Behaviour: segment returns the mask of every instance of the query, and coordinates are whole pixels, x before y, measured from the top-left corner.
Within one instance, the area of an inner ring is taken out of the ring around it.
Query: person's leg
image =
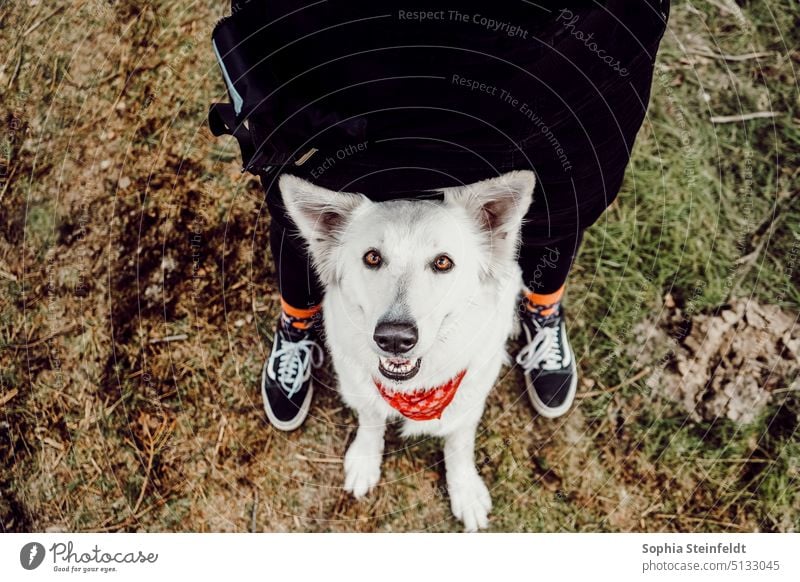
[[[292,430],[299,427],[308,415],[313,394],[312,368],[321,365],[324,355],[319,336],[323,290],[314,270],[303,242],[287,215],[275,182],[268,182],[262,175],[262,182],[268,193],[267,201],[271,216],[269,239],[281,300],[281,315],[276,323],[271,353],[263,366],[261,388],[265,411],[272,425],[281,430]]]
[[[564,284],[583,230],[594,224],[619,193],[636,135],[645,117],[652,81],[656,51],[665,30],[669,7],[669,0],[651,0],[637,4],[614,0],[605,3],[601,9],[587,5],[581,13],[582,32],[591,34],[619,59],[623,69],[615,70],[597,65],[596,55],[570,35],[556,29],[552,44],[560,58],[543,58],[537,64],[537,88],[541,97],[536,104],[537,115],[549,132],[533,127],[524,148],[524,157],[516,158],[520,165],[527,167],[529,159],[535,161],[538,181],[534,199],[522,228],[521,264],[525,272],[525,300],[521,301],[520,319],[527,342],[516,357],[523,370],[529,395],[535,409],[545,417],[556,418],[569,410],[577,389],[577,367],[568,339],[560,302]],[[564,58],[574,66],[564,69]],[[584,73],[575,74],[576,67]]]
[[[321,315],[320,305],[324,294],[302,240],[297,233],[282,225],[273,218],[270,227],[270,246],[275,267],[281,299],[282,314],[281,323],[300,329],[307,329],[316,323]]]
[[[535,410],[543,416],[550,418],[558,417],[568,411],[574,399],[577,386],[577,370],[574,356],[567,337],[561,303],[567,277],[574,262],[583,235],[579,229],[574,235],[552,240],[545,244],[525,244],[521,245],[519,262],[522,270],[524,287],[520,304],[520,319],[525,338],[525,345],[516,357],[523,370],[528,393]]]
[[[579,232],[574,235],[553,241],[545,245],[523,245],[520,252],[519,263],[522,270],[525,300],[522,306],[526,309],[544,316],[550,315],[558,311],[568,275],[575,260],[584,233]]]

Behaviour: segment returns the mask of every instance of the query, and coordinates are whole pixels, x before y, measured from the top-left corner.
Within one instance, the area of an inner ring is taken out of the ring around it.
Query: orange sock
[[[559,289],[552,293],[544,294],[535,293],[525,289],[526,304],[526,308],[530,311],[538,315],[545,317],[557,313],[560,307],[560,303],[566,285],[562,285]]]
[[[321,305],[316,305],[309,308],[298,308],[291,305],[281,298],[282,313],[281,318],[282,325],[286,327],[292,327],[296,329],[305,330],[311,327],[319,317]]]

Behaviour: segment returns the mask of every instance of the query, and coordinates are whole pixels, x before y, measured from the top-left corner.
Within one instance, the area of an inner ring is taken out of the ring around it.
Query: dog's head
[[[280,178],[280,187],[287,210],[308,244],[315,267],[329,293],[333,290],[362,338],[362,347],[374,351],[380,374],[400,385],[417,375],[424,359],[429,362],[433,346],[451,340],[453,325],[470,306],[479,288],[516,272],[516,256],[521,221],[531,202],[535,179],[531,171],[515,171],[484,181],[443,191],[444,200],[405,200],[376,203],[359,194],[332,192],[289,174]]]

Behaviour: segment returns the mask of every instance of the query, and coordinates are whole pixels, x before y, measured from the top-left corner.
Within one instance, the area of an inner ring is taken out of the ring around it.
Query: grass
[[[381,486],[361,504],[342,492],[342,455],[356,422],[330,386],[320,391],[304,430],[286,435],[270,429],[261,409],[257,383],[278,305],[261,191],[254,179],[240,173],[235,142],[214,139],[203,126],[206,104],[223,98],[224,88],[207,39],[222,10],[192,1],[157,2],[116,2],[113,10],[98,2],[30,7],[14,4],[0,18],[2,109],[9,121],[0,150],[10,182],[0,181],[0,459],[0,529],[91,531],[455,531],[443,483],[440,443],[433,439],[403,441],[390,430]],[[557,422],[532,417],[517,371],[507,371],[490,397],[477,442],[477,460],[494,498],[493,531],[799,531],[800,517],[797,367],[781,379],[769,405],[746,426],[723,418],[694,421],[687,411],[648,385],[649,371],[669,366],[668,345],[641,334],[662,325],[674,302],[687,322],[739,297],[780,307],[796,321],[800,306],[800,207],[797,194],[800,141],[796,68],[800,9],[795,4],[706,2],[676,2],[658,60],[650,105],[619,200],[588,233],[568,289],[572,339],[583,374],[578,405]],[[765,110],[777,112],[775,118],[719,124],[709,118]],[[186,334],[186,340],[149,343],[172,334]]]

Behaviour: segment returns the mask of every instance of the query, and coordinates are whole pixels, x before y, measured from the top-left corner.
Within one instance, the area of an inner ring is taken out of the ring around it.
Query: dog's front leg
[[[357,411],[359,424],[356,436],[346,453],[344,461],[345,477],[345,490],[351,493],[358,499],[364,497],[378,482],[380,478],[380,469],[384,444],[385,418],[369,409],[361,409]]]
[[[491,509],[491,499],[488,489],[479,474],[474,462],[474,449],[476,425],[470,424],[456,430],[445,437],[444,449],[447,485],[453,514],[464,523],[465,531],[474,531],[488,526],[488,515]]]

